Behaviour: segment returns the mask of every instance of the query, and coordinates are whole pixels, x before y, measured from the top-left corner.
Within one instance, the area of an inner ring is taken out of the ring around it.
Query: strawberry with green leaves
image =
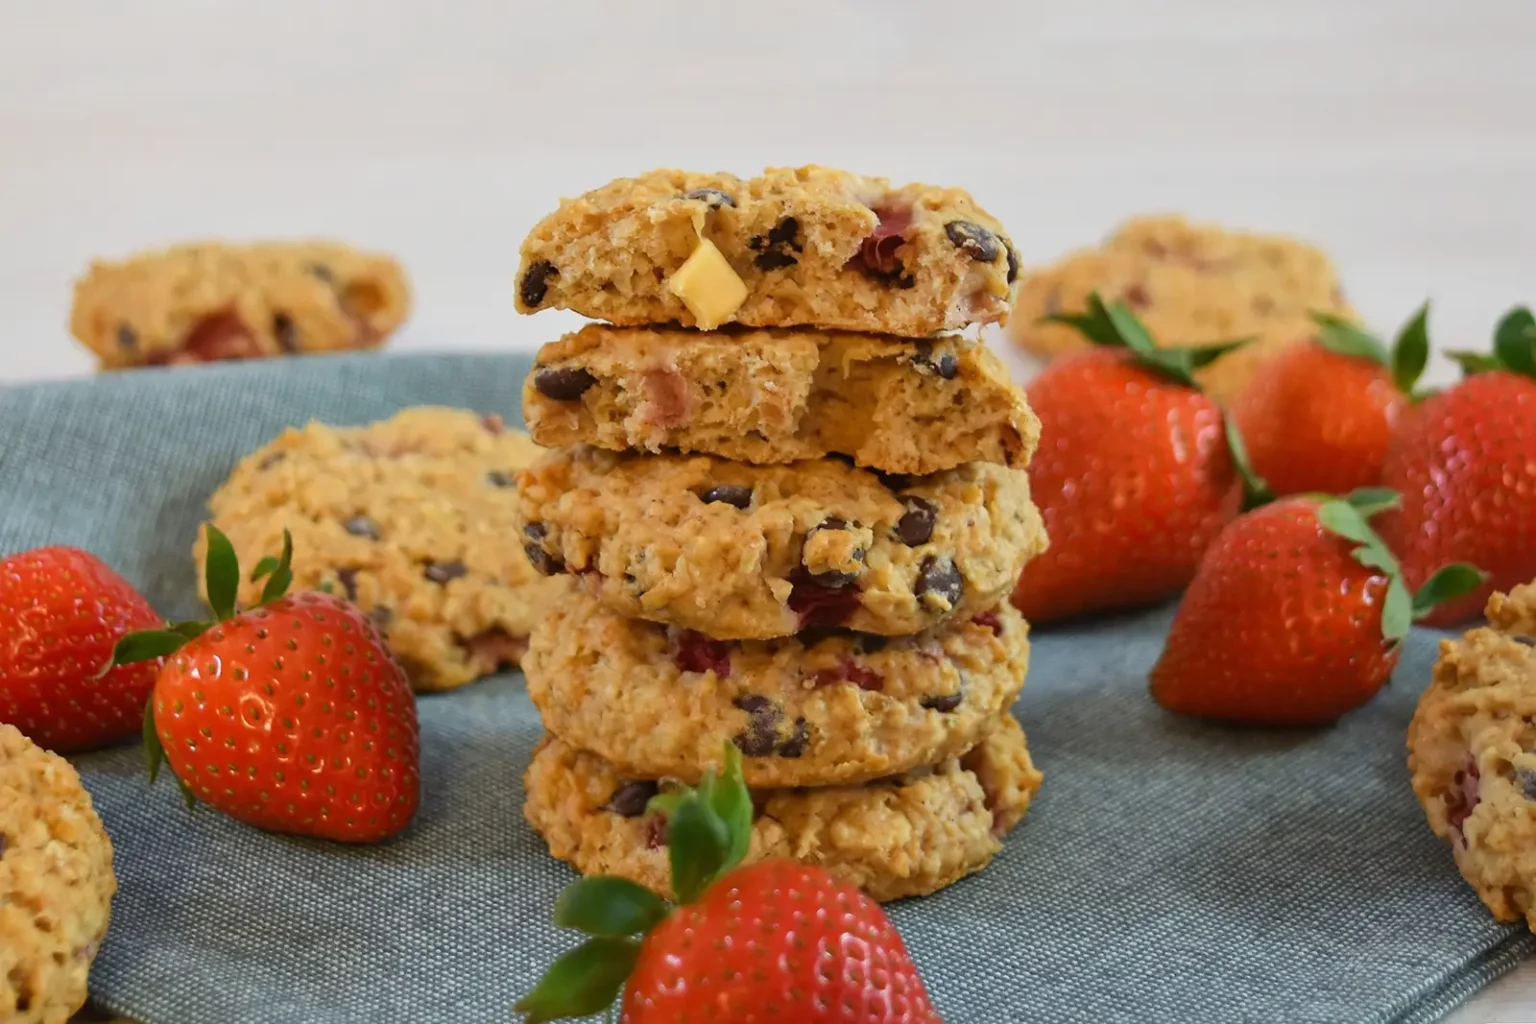
[[[163,621],[133,586],[91,553],[72,547],[54,546],[23,552],[0,559],[0,723],[12,724],[39,745],[62,753],[85,751],[136,736],[140,732],[144,705],[155,682],[157,664],[111,667],[114,644],[131,631],[158,627]]]
[[[1400,644],[1414,621],[1422,621],[1436,606],[1477,589],[1485,577],[1465,563],[1445,566],[1411,594],[1397,559],[1369,523],[1371,518],[1397,505],[1396,493],[1370,488],[1343,499],[1314,496],[1286,497],[1242,515],[1223,530],[1204,558],[1176,613],[1162,655],[1150,673],[1151,696],[1164,708],[1180,714],[1226,722],[1274,726],[1325,724],[1366,703],[1385,683],[1399,659]]]
[[[1076,327],[1095,347],[1052,362],[1026,386],[1028,398],[1042,425],[1040,445],[1028,468],[1033,496],[1041,511],[1050,541],[1049,549],[1025,566],[1012,601],[1034,623],[1155,603],[1176,595],[1192,579],[1203,552],[1249,498],[1258,501],[1265,487],[1249,470],[1241,438],[1218,404],[1195,384],[1194,372],[1245,341],[1198,347],[1159,347],[1129,309],[1092,295],[1085,313],[1047,318]]]
[[[1436,608],[1425,620],[1430,625],[1451,626],[1478,617],[1493,590],[1507,591],[1536,577],[1536,319],[1528,308],[1518,307],[1504,316],[1496,327],[1493,354],[1454,352],[1467,374],[1459,383],[1427,398],[1408,413],[1388,452],[1382,469],[1382,484],[1403,494],[1401,508],[1382,517],[1380,531],[1402,560],[1403,572],[1410,586],[1422,585],[1441,563],[1466,560],[1489,571],[1489,577],[1482,587]]]
[[[738,1024],[779,1021],[813,1024],[856,1020],[864,1024],[939,1024],[940,1020],[896,930],[875,902],[821,869],[775,859],[738,868],[748,849],[753,813],[751,798],[742,780],[739,751],[726,743],[724,772],[708,771],[697,790],[682,790],[653,797],[651,807],[665,812],[675,904],[628,880],[600,875],[579,880],[563,891],[555,906],[555,924],[588,935],[583,943],[558,958],[538,985],[515,1006],[527,1024],[583,1017],[602,1012],[620,998],[622,1024]]]
[[[164,657],[142,725],[152,782],[163,760],[173,772],[190,804],[199,799],[233,818],[263,829],[354,843],[379,841],[399,833],[413,819],[419,800],[419,732],[415,701],[403,670],[368,616],[347,601],[317,591],[290,595],[292,546],[285,530],[282,556],[262,559],[251,578],[266,581],[259,605],[242,611],[235,606],[240,573],[234,549],[222,533],[209,524],[205,588],[215,621],[176,623],[165,629],[129,634],[118,643],[113,660],[120,666]]]
[[[1401,329],[1390,347],[1350,322],[1329,314],[1312,314],[1319,328],[1313,340],[1287,347],[1266,362],[1234,399],[1228,411],[1245,441],[1253,467],[1277,496],[1309,492],[1342,493],[1377,484],[1394,430],[1412,397],[1429,355],[1427,302]]]

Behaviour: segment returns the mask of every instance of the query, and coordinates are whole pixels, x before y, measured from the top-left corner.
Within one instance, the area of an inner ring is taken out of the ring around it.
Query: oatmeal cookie
[[[984,867],[1001,848],[1001,839],[1022,819],[1043,778],[1030,759],[1022,729],[1011,715],[1001,715],[991,725],[985,741],[962,756],[863,784],[811,789],[761,789],[754,793],[755,818],[747,862],[784,857],[820,867],[882,901],[932,893]],[[624,777],[603,760],[548,735],[536,749],[525,779],[525,818],[546,839],[552,854],[584,873],[624,876],[670,899],[670,874],[665,843],[666,818],[646,810],[648,799],[672,786],[669,782]]]
[[[35,745],[11,725],[0,724],[0,1020],[20,1024],[60,1024],[86,1002],[89,969],[109,924],[112,897],[116,891],[112,845],[74,768],[66,760]]]
[[[742,750],[747,784],[762,787],[861,782],[944,760],[975,746],[991,718],[1012,705],[1023,685],[1029,654],[1027,623],[1007,604],[935,631],[897,639],[839,630],[818,630],[781,640],[732,642],[623,617],[579,592],[569,594],[535,628],[524,664],[529,694],[547,729],[573,745],[599,755],[628,775],[696,781],[701,765],[717,757],[728,740]]]
[[[1536,648],[1536,582],[1492,595],[1487,606],[1488,626],[1471,629],[1462,639],[1443,641],[1430,688],[1423,693],[1407,734],[1412,786],[1436,835],[1451,842],[1454,858],[1464,877],[1496,918],[1509,923],[1523,919],[1536,931]]]
[[[605,604],[623,614],[700,631],[718,639],[759,639],[788,636],[810,626],[835,626],[888,635],[910,634],[986,610],[1007,597],[1026,561],[1046,548],[1046,536],[1024,471],[978,462],[924,477],[892,478],[830,459],[779,466],[754,466],[707,456],[621,454],[579,445],[550,453],[520,475],[519,516],[530,559],[543,571],[572,573]]]
[[[540,451],[524,433],[504,427],[500,419],[449,408],[421,407],[364,427],[335,427],[317,423],[290,430],[243,460],[208,502],[212,521],[230,538],[244,567],[280,549],[283,528],[292,532],[296,590],[324,585],[358,603],[380,625],[418,690],[445,690],[519,663],[532,623],[563,584],[534,571],[517,539],[515,475]],[[243,582],[241,601],[257,601],[261,584]],[[200,531],[194,555],[201,566],[206,540]]]
[[[887,180],[813,166],[796,169],[774,168],[753,179],[666,169],[616,181],[562,204],[534,228],[522,247],[516,302],[522,313],[557,307],[625,327],[672,322],[709,329],[729,323],[763,327],[800,325],[921,337],[949,329],[1006,320],[1019,268],[1017,254],[999,224],[962,190],[916,184],[893,188]]]
[[[612,450],[682,450],[758,464],[777,464],[843,454],[861,466],[892,473],[929,474],[979,460],[1023,469],[1037,444],[1040,425],[1002,363],[984,344],[954,335],[916,342],[891,336],[788,330],[695,331],[591,325],[542,348],[524,389],[523,410],[535,441],[552,448],[584,442]]]
[[[76,284],[70,330],[96,355],[102,369],[185,364],[378,347],[408,315],[410,296],[405,274],[393,259],[327,242],[261,243],[241,245],[204,242],[133,256],[119,262],[96,261]]]
[[[1016,311],[1008,329],[1018,345],[1047,359],[1088,345],[1072,326],[1039,322],[1049,314],[1083,312],[1088,295],[1097,290],[1106,301],[1121,301],[1133,310],[1162,345],[1196,345],[1253,336],[1254,342],[1221,358],[1196,376],[1219,400],[1228,401],[1247,380],[1257,364],[1285,344],[1310,337],[1316,327],[1307,316],[1311,309],[1351,318],[1334,265],[1320,249],[1289,237],[1261,235],[1208,225],[1196,225],[1176,217],[1142,217],[1125,222],[1100,248],[1076,253],[1055,264],[1029,272],[1021,282]]]

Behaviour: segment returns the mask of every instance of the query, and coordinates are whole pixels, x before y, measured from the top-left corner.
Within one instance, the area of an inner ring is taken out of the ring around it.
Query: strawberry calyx
[[[192,620],[167,624],[165,629],[133,632],[120,638],[101,674],[117,666],[155,660],[171,654],[202,635],[215,624],[233,619],[241,610],[237,604],[240,576],[238,557],[226,535],[210,523],[206,527],[208,548],[204,568],[207,600],[215,619],[211,622]],[[292,582],[292,538],[285,528],[281,555],[261,558],[251,575],[251,582],[266,580],[258,606],[269,604],[283,597]],[[155,782],[166,757],[154,721],[154,703],[152,698],[145,707],[143,735],[145,756],[151,784]],[[188,808],[197,802],[190,788],[178,775],[177,780]]]
[[[589,876],[571,883],[555,901],[554,924],[588,936],[580,945],[558,957],[535,987],[513,1006],[527,1024],[585,1017],[604,1011],[618,998],[637,961],[644,936],[669,916],[675,907],[696,902],[712,884],[738,866],[749,850],[754,806],[742,775],[740,751],[728,741],[724,746],[723,771],[710,767],[697,788],[681,787],[658,794],[647,804],[647,811],[665,815],[674,901],[666,901],[638,883],[614,876]]]
[[[1042,318],[1042,322],[1060,323],[1074,328],[1095,346],[1128,349],[1133,362],[1181,386],[1204,393],[1194,374],[1220,357],[1252,342],[1254,338],[1248,337],[1198,346],[1159,347],[1146,327],[1127,306],[1118,302],[1106,304],[1096,291],[1087,296],[1085,312],[1078,314],[1054,314]],[[1253,467],[1245,444],[1233,419],[1223,413],[1225,438],[1244,488],[1244,509],[1252,509],[1273,499],[1267,483]]]
[[[1459,350],[1446,352],[1448,356],[1460,365],[1465,375],[1469,376],[1477,373],[1505,371],[1536,380],[1536,318],[1528,307],[1520,306],[1512,309],[1501,318],[1494,331],[1494,345],[1492,354]]]
[[[1400,506],[1400,494],[1387,488],[1361,488],[1342,498],[1329,495],[1311,495],[1317,503],[1317,519],[1328,531],[1357,545],[1350,554],[1361,565],[1378,570],[1387,577],[1388,585],[1382,607],[1382,631],[1384,641],[1394,646],[1401,642],[1414,622],[1423,618],[1438,605],[1461,597],[1477,589],[1488,578],[1487,574],[1467,563],[1453,563],[1441,567],[1414,593],[1410,593],[1404,580],[1400,563],[1368,521],[1377,514]]]
[[[1427,365],[1430,348],[1428,329],[1429,302],[1427,300],[1400,329],[1390,346],[1355,323],[1336,314],[1319,311],[1309,311],[1309,318],[1319,327],[1314,339],[1318,345],[1339,355],[1367,360],[1385,368],[1390,372],[1395,388],[1412,399],[1423,397],[1414,391]]]

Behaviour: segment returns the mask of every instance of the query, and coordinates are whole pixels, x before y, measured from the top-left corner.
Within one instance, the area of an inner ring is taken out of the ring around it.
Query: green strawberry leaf
[[[1108,347],[1119,347],[1123,344],[1100,296],[1095,292],[1088,295],[1085,312],[1077,314],[1053,314],[1041,318],[1040,323],[1057,323],[1072,327],[1092,344]]]
[[[1379,539],[1360,510],[1348,501],[1332,498],[1319,505],[1316,515],[1323,526],[1336,535],[1355,542],[1369,548],[1380,547]]]
[[[1180,347],[1171,351],[1188,354],[1190,369],[1195,370],[1203,368],[1222,356],[1250,344],[1257,339],[1255,335],[1196,346]]]
[[[725,859],[719,872],[723,874],[741,863],[749,849],[752,830],[754,810],[750,794],[743,779],[741,753],[733,743],[725,742],[724,747],[725,770],[713,786],[707,800],[711,808],[726,826],[728,839]],[[712,772],[709,779],[715,779]]]
[[[1365,545],[1355,549],[1352,554],[1356,561],[1368,568],[1377,569],[1390,576],[1401,572],[1401,567],[1394,555],[1383,545],[1375,546]]]
[[[278,566],[279,562],[276,557],[268,555],[261,558],[251,573],[249,578],[250,582],[257,582],[274,571]]]
[[[1426,301],[1399,333],[1393,345],[1391,368],[1395,385],[1404,394],[1411,395],[1427,364],[1430,349],[1427,325],[1430,304]]]
[[[161,766],[165,759],[165,754],[156,729],[153,707],[153,697],[146,705],[143,724],[143,742],[145,758],[151,786],[156,780]]]
[[[1266,480],[1257,473],[1252,464],[1244,441],[1232,416],[1223,414],[1224,431],[1229,450],[1235,466],[1243,483],[1244,492],[1243,509],[1253,509],[1274,499]]]
[[[1412,610],[1414,620],[1422,618],[1439,605],[1465,596],[1475,591],[1489,579],[1488,574],[1467,563],[1452,563],[1438,569],[1412,597]]]
[[[1401,500],[1397,492],[1389,488],[1374,488],[1367,487],[1356,489],[1343,499],[1351,506],[1356,509],[1366,521],[1380,513],[1398,507]]]
[[[665,918],[668,911],[665,902],[649,890],[627,879],[609,876],[595,876],[580,879],[566,887],[557,900],[554,912],[554,922],[558,927],[573,929],[595,937],[619,938],[645,932]]]
[[[726,824],[715,811],[694,793],[681,800],[669,820],[668,839],[672,885],[678,903],[685,904],[696,900],[720,872],[726,861],[730,840]]]
[[[216,527],[210,523],[206,525],[207,541],[207,556],[205,570],[207,600],[218,622],[226,621],[234,615],[240,579],[237,557],[230,540]]]
[[[1115,302],[1107,307],[1107,314],[1122,344],[1140,356],[1149,357],[1156,357],[1161,351],[1146,328],[1129,308],[1119,302]]]
[[[670,819],[687,793],[686,789],[659,793],[648,801],[646,808],[646,813],[659,813]]]
[[[1412,600],[1400,574],[1392,574],[1389,578],[1387,591],[1382,607],[1382,625],[1383,637],[1390,643],[1396,643],[1406,636],[1413,621]]]
[[[1461,368],[1464,374],[1470,376],[1478,373],[1496,371],[1504,368],[1503,364],[1499,358],[1483,353],[1461,350],[1446,351],[1446,356],[1458,364]]]
[[[179,776],[175,775],[174,770],[172,773],[176,780],[184,801],[185,806],[188,811],[195,810],[198,804],[197,798],[189,784]]]
[[[1536,318],[1527,307],[1516,307],[1502,318],[1495,329],[1494,346],[1495,355],[1504,368],[1524,376],[1536,378]]]
[[[1319,328],[1315,336],[1316,342],[1324,348],[1343,356],[1363,359],[1387,367],[1389,363],[1386,347],[1379,339],[1365,331],[1353,322],[1335,314],[1318,311],[1309,311],[1309,317]]]
[[[283,543],[280,556],[271,569],[259,603],[264,606],[279,599],[285,594],[293,579],[291,568],[293,549],[291,536],[286,527],[283,531]]]
[[[602,1011],[617,999],[639,956],[641,945],[631,938],[594,937],[557,958],[535,988],[514,1005],[514,1011],[523,1015],[524,1024],[544,1024],[551,1021],[586,1017]]]
[[[103,675],[113,667],[153,661],[175,652],[187,643],[190,638],[183,630],[181,625],[174,625],[165,630],[149,630],[129,633],[120,638],[115,645],[110,660],[97,676]]]

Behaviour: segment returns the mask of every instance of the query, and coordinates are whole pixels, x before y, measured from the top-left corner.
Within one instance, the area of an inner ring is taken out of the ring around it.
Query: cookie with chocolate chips
[[[360,605],[381,626],[418,690],[444,690],[519,664],[532,623],[565,581],[537,571],[529,562],[516,520],[516,475],[540,451],[523,432],[507,428],[499,419],[456,409],[424,407],[363,427],[335,427],[317,423],[289,431],[243,460],[207,503],[212,521],[229,536],[243,565],[279,548],[284,527],[293,535],[295,588],[328,587]],[[248,602],[259,598],[260,585],[246,582],[241,597]],[[200,535],[194,557],[202,564],[205,539]]]
[[[915,636],[887,637],[824,628],[773,641],[720,641],[695,632],[624,617],[580,592],[572,591],[535,627],[524,664],[529,694],[549,731],[634,778],[698,780],[700,770],[730,741],[743,753],[745,779],[753,786],[816,786],[864,781],[943,761],[975,746],[992,717],[1010,707],[1022,688],[1028,661],[1028,626],[1008,604]]]
[[[1450,842],[1455,861],[1466,880],[1498,921],[1521,922],[1536,932],[1536,582],[1492,595],[1486,607],[1488,625],[1474,628],[1458,640],[1443,641],[1431,684],[1421,697],[1408,731],[1408,761],[1413,787],[1434,833]]]
[[[759,639],[789,636],[811,627],[830,626],[888,635],[915,633],[989,610],[1009,593],[1026,561],[1045,549],[1047,539],[1024,471],[988,463],[970,463],[929,476],[893,478],[831,459],[759,467],[709,456],[626,454],[577,445],[550,453],[521,474],[517,515],[534,564],[577,576],[589,593],[620,614],[691,629],[719,639]]]
[[[112,845],[75,770],[66,760],[33,744],[14,727],[0,723],[0,1020],[17,1024],[44,1024],[66,1020],[86,1003],[90,967],[109,924],[112,899],[116,891]]]
[[[1257,365],[1281,346],[1310,337],[1316,327],[1307,315],[1313,310],[1348,317],[1354,316],[1343,297],[1337,270],[1321,249],[1296,239],[1191,223],[1177,217],[1136,217],[1122,224],[1101,246],[1075,253],[1054,264],[1024,274],[1009,331],[1019,346],[1048,359],[1090,344],[1071,326],[1041,321],[1047,315],[1081,313],[1095,290],[1107,301],[1119,300],[1132,309],[1162,345],[1191,346],[1250,337],[1256,340],[1214,362],[1196,376],[1220,400],[1229,400],[1248,379]]]
[[[395,260],[380,254],[362,252],[337,243],[315,242],[233,244],[198,242],[133,256],[121,261],[96,261],[75,285],[71,332],[95,354],[102,369],[173,365],[376,348],[381,345],[409,314],[410,294],[404,271]]]
[[[672,328],[617,328],[594,323],[542,348],[525,385],[523,407],[533,438],[549,448],[584,442],[615,451],[677,449],[758,464],[779,464],[843,454],[861,466],[889,473],[927,474],[982,461],[1023,469],[1036,446],[1040,425],[999,359],[982,343],[955,334],[917,342],[892,336],[790,329],[703,332]]]
[[[969,751],[940,763],[862,784],[806,789],[760,789],[753,793],[755,816],[747,862],[784,857],[820,867],[882,902],[931,893],[983,868],[999,852],[1004,838],[1022,819],[1043,779],[1028,755],[1024,733],[1015,719],[1005,713],[990,724],[984,740]],[[671,782],[628,778],[609,763],[550,735],[539,744],[524,778],[526,819],[545,838],[552,854],[584,873],[622,876],[671,897],[664,819],[642,800],[670,788]]]
[[[769,169],[753,178],[665,169],[615,181],[562,204],[536,226],[523,244],[517,290],[518,310],[567,309],[623,327],[673,322],[708,330],[729,323],[763,327],[805,326],[922,337],[946,330],[1007,320],[1019,269],[1018,254],[1000,225],[963,190],[918,184],[895,187],[889,181],[816,166]]]

